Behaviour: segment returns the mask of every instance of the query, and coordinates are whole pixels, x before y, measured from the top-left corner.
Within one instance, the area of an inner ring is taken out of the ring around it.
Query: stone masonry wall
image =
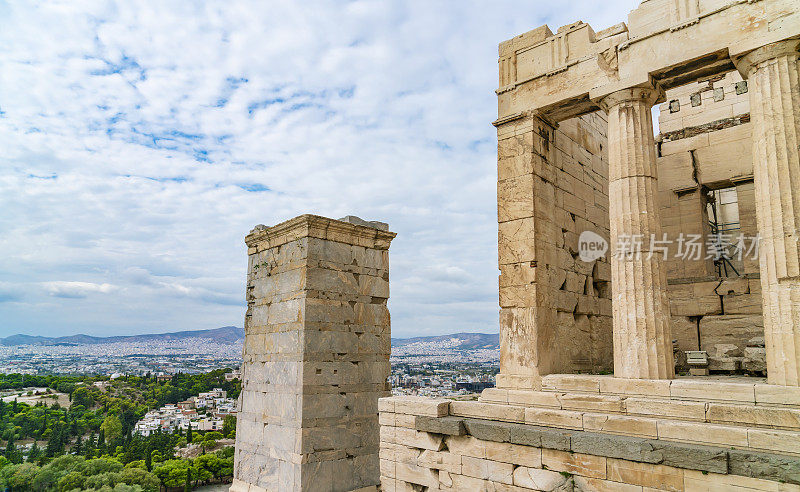
[[[247,303],[240,409],[238,420],[233,491],[349,491],[378,485],[378,398],[387,395],[390,347],[388,246],[394,234],[384,230],[306,215],[270,228],[258,227],[247,237],[248,251]]]
[[[512,412],[521,408],[490,405],[482,412],[480,403],[425,399],[414,397],[393,397],[381,400],[381,483],[383,492],[454,491],[498,492],[554,491],[569,492],[729,491],[734,492],[772,491],[800,492],[800,461],[797,456],[713,445],[698,445],[657,439],[575,430],[573,412],[551,412],[545,426],[499,421],[513,419]],[[565,422],[563,428],[555,422],[558,416]],[[619,427],[635,428],[630,422]],[[695,438],[704,439],[702,433]]]
[[[753,238],[757,233],[753,179],[750,113],[747,82],[736,71],[667,91],[666,100],[660,107],[660,137],[658,165],[659,179],[659,202],[662,208],[662,226],[669,239],[675,240],[680,235],[700,234],[704,249],[710,233],[706,195],[708,190],[735,187],[738,202],[740,229],[732,232]],[[740,274],[722,278],[718,276],[712,261],[704,256],[699,259],[676,258],[678,243],[673,241],[666,261],[672,320],[672,333],[681,350],[704,350],[709,354],[710,370],[762,372],[766,369],[758,260],[746,255],[737,266]]]
[[[612,368],[610,269],[607,258],[587,263],[578,259],[578,238],[583,231],[592,231],[608,241],[609,232],[606,133],[607,124],[603,113],[599,112],[562,122],[555,128],[535,116],[527,115],[511,120],[498,122],[498,163],[499,285],[501,349],[501,363],[498,385],[504,387],[535,387],[541,374],[582,371],[606,371]]]

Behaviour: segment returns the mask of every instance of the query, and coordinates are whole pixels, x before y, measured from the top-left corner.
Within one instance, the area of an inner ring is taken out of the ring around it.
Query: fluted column
[[[657,171],[651,109],[659,93],[653,88],[633,88],[615,92],[602,99],[601,106],[608,111],[609,179],[613,325],[614,371],[615,377],[653,379],[674,378],[674,366],[670,333],[666,275],[661,252],[651,254],[650,235],[661,240],[661,228],[657,198]],[[632,247],[623,249],[618,246],[627,241]],[[641,239],[641,248],[636,247]]]
[[[753,131],[753,155],[757,221],[761,240],[759,254],[768,378],[770,384],[800,386],[800,242],[800,161],[798,157],[800,140],[800,71],[798,67],[798,49],[800,39],[779,42],[757,49],[738,60],[737,65],[742,73],[748,80]]]

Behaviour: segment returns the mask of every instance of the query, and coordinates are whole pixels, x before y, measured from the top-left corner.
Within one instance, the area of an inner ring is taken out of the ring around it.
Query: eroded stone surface
[[[388,246],[394,234],[372,224],[363,225],[305,215],[270,228],[258,227],[246,238],[249,253],[242,386],[238,419],[233,490],[325,490],[348,491],[377,485],[380,474],[378,456],[379,444],[378,399],[388,394],[390,331],[388,309]]]

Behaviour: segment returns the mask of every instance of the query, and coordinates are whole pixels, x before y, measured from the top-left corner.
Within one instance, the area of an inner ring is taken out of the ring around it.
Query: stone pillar
[[[613,327],[614,373],[616,377],[652,379],[667,379],[675,377],[670,328],[670,316],[663,254],[652,248],[650,238],[662,239],[660,215],[657,200],[657,172],[651,108],[659,93],[653,88],[631,88],[614,92],[602,99],[601,104],[608,114],[609,185]],[[620,249],[619,244],[629,239],[633,253]],[[640,239],[641,247],[636,247]]]
[[[748,81],[753,129],[753,156],[757,222],[761,239],[759,251],[768,382],[772,384],[800,386],[800,161],[798,157],[800,140],[800,71],[798,67],[799,39],[778,42],[752,51],[737,61],[738,69]]]
[[[378,398],[389,395],[390,320],[387,305],[389,294],[388,248],[394,236],[386,224],[347,217],[341,221],[310,215],[304,215],[272,227],[257,226],[246,238],[248,249],[247,304],[240,404],[238,417],[233,492],[294,491],[330,491],[373,490],[379,483],[379,447]]]
[[[553,128],[536,116],[526,115],[525,117],[497,124],[498,134],[498,242],[500,326],[500,366],[496,381],[498,388],[541,389],[541,375],[559,372],[559,365],[568,363],[568,357],[560,357],[555,310],[550,308],[554,303],[543,277],[548,271],[541,253],[546,239],[545,224],[555,222],[552,218],[555,208],[554,177],[548,183],[538,176],[552,169],[547,163],[552,148],[551,144]]]

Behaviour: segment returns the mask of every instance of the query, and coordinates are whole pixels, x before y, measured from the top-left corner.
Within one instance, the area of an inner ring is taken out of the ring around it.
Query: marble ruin
[[[800,491],[800,63],[800,5],[794,0],[643,0],[624,23],[597,32],[581,21],[551,31],[546,25],[499,44],[498,106],[498,249],[501,361],[496,388],[485,389],[476,402],[387,396],[389,339],[387,250],[393,235],[381,224],[303,216],[271,228],[257,227],[247,238],[249,254],[247,334],[233,491],[297,490],[470,491]],[[724,232],[759,238],[755,255],[707,256],[706,250],[730,247],[714,239]],[[704,254],[687,256],[684,235],[698,238]],[[659,134],[654,137],[653,105],[659,105]],[[633,236],[641,239],[633,255],[624,246]]]
[[[500,44],[498,104],[498,238],[501,359],[496,388],[484,390],[477,402],[400,397],[381,398],[381,482],[384,491],[705,491],[800,490],[800,146],[800,3],[786,0],[644,0],[626,22],[598,32],[580,21],[553,32],[546,25]],[[728,232],[760,237],[757,257],[741,255],[730,258],[681,255],[679,235],[699,236],[703,248],[722,246],[707,239]],[[678,372],[767,375],[763,377],[674,377]],[[583,256],[585,244],[611,247],[606,255]],[[630,254],[621,239],[640,236],[639,254]],[[651,108],[659,103],[659,135],[654,138]]]
[[[390,344],[388,248],[394,236],[386,224],[349,217],[340,220],[304,215],[272,227],[257,226],[247,237],[248,261],[246,332],[242,371],[242,390],[238,417],[233,492],[288,491],[345,491],[374,488],[379,483],[379,448],[378,398],[389,395],[388,385]]]

